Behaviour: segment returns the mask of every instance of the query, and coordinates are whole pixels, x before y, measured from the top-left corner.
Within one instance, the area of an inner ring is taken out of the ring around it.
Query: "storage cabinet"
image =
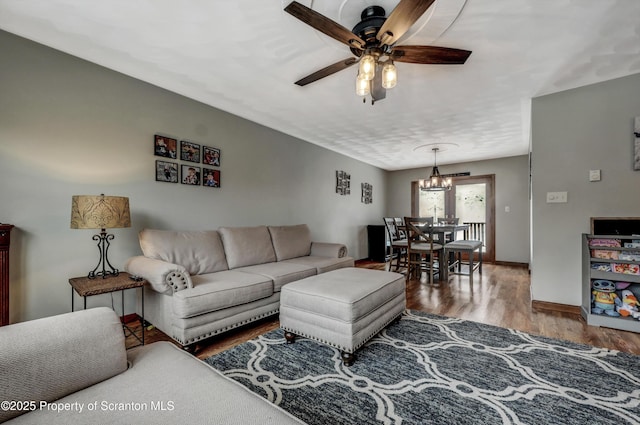
[[[627,289],[631,289],[640,301],[640,235],[599,235],[583,234],[582,241],[583,271],[582,298],[581,313],[589,325],[600,326],[635,332],[640,332],[640,321],[630,316],[611,317],[605,314],[592,314],[592,289],[593,281],[601,279],[616,282],[630,283]],[[618,246],[605,246],[607,245],[620,245]]]
[[[387,237],[386,229],[384,225],[367,225],[368,247],[368,257],[371,261],[380,262],[387,262],[391,257],[391,253],[390,244]]]
[[[9,324],[9,259],[10,237],[10,232],[14,226],[7,224],[0,224],[0,326],[4,326]]]

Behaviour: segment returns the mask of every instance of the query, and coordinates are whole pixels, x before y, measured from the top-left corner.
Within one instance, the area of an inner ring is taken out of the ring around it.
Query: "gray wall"
[[[67,278],[84,275],[96,265],[98,258],[91,230],[70,230],[69,225],[72,194],[101,194],[129,196],[133,225],[131,229],[115,229],[110,258],[115,267],[121,267],[128,257],[140,253],[136,232],[146,227],[169,229],[213,229],[223,226],[309,223],[314,240],[344,242],[355,259],[367,257],[366,224],[380,223],[386,204],[384,171],[148,84],[4,32],[0,31],[0,51],[2,55],[0,80],[0,221],[15,225],[10,253],[11,301],[11,321],[16,322],[70,311],[70,288]],[[153,156],[153,136],[155,132],[222,149],[221,189],[155,182],[155,160],[163,158]],[[345,170],[351,174],[351,196],[340,196],[335,193],[335,170]],[[373,205],[360,203],[360,185],[363,181],[373,185]],[[112,304],[108,296],[89,298],[89,306]],[[133,310],[131,293],[127,298],[126,310]]]
[[[589,233],[591,216],[640,217],[640,171],[633,171],[633,118],[640,115],[640,73],[631,76],[532,99],[532,167],[533,197],[532,214],[533,236],[532,299],[578,306],[581,301],[581,233]],[[568,202],[561,204],[546,204],[546,192],[568,191]],[[593,169],[602,169],[602,181],[589,183],[589,171]]]
[[[528,187],[529,175],[528,156],[518,156],[498,159],[457,164],[439,165],[439,171],[443,174],[469,171],[473,175],[495,174],[496,230],[496,261],[523,263],[529,263],[529,208]],[[428,177],[431,172],[431,167],[390,172],[388,180],[387,207],[387,213],[392,216],[403,216],[411,214],[411,182]],[[510,206],[510,212],[505,212],[506,206]]]

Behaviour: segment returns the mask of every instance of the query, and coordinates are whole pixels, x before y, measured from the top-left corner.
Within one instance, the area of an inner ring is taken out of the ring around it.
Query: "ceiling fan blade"
[[[406,32],[427,10],[436,0],[401,0],[400,2],[388,17],[376,36],[376,37],[382,44],[391,45],[399,40]]]
[[[295,84],[300,86],[304,86],[311,83],[328,76],[340,71],[349,67],[357,62],[356,58],[351,57],[351,58],[346,59],[328,66],[309,75],[295,82]]]
[[[293,0],[284,10],[285,11],[319,31],[351,47],[361,50],[365,47],[365,42],[359,37],[348,29],[319,13]]]
[[[432,46],[416,46],[408,45],[406,46],[398,46],[393,49],[390,54],[390,58],[394,61],[400,62],[420,64],[464,64],[472,52],[467,50]]]

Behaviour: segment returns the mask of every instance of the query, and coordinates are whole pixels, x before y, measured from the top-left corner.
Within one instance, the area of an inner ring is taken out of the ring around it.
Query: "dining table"
[[[444,247],[446,243],[458,240],[458,233],[463,232],[469,229],[469,224],[454,224],[437,223],[424,225],[420,229],[426,234],[432,234],[434,242],[441,244]],[[446,259],[446,266],[442,267],[442,264],[439,265],[439,270],[443,272],[438,274],[438,280],[440,281],[445,280],[448,275],[449,268],[454,265],[454,254],[452,251]],[[446,236],[450,236],[448,240]]]
[[[444,245],[444,243],[453,241],[459,238],[457,236],[459,232],[463,232],[469,229],[469,224],[443,224],[435,223],[437,224],[423,226],[422,228],[425,233],[431,233],[435,235],[435,240]],[[451,234],[451,238],[447,239],[445,237]]]

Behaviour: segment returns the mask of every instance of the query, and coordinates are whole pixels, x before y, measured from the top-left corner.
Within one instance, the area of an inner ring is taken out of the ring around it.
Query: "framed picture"
[[[201,168],[195,166],[182,164],[181,168],[181,172],[182,184],[193,185],[200,185]]]
[[[207,168],[203,168],[203,186],[220,188],[221,184],[220,177],[221,173],[220,170]]]
[[[156,173],[156,181],[174,183],[178,183],[178,164],[171,162],[156,160],[156,167],[155,165]]]
[[[177,159],[177,140],[172,138],[165,137],[160,135],[154,135],[154,155],[173,159]]]
[[[180,150],[181,156],[180,154],[181,160],[192,162],[200,163],[200,145],[198,144],[186,141],[181,141]]]
[[[350,195],[350,175],[344,171],[336,170],[336,193],[343,195]]]
[[[362,183],[361,186],[362,193],[361,198],[361,202],[367,204],[371,204],[372,202],[372,185],[368,183]]]
[[[220,149],[204,146],[202,148],[202,154],[203,158],[202,162],[205,164],[215,166],[220,166],[221,156]]]

